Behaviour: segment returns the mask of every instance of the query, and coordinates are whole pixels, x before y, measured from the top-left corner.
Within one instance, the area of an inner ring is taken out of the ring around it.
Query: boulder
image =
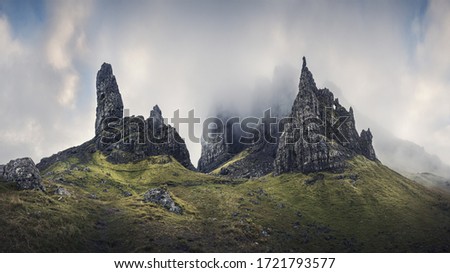
[[[58,187],[55,191],[54,194],[64,196],[71,196],[71,193],[66,189],[62,187]]]
[[[4,168],[3,172],[3,176],[7,181],[15,183],[18,190],[24,190],[39,189],[45,191],[45,187],[41,183],[41,178],[40,173],[35,164],[31,158],[20,158],[22,159],[11,160]]]
[[[167,190],[160,188],[154,188],[147,191],[144,195],[144,202],[151,202],[159,205],[171,212],[173,212],[177,214],[181,214],[182,210],[180,206],[179,206],[175,203]]]

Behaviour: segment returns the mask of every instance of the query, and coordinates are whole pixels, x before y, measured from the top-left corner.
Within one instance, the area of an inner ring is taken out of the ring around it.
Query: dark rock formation
[[[195,169],[190,160],[190,156],[185,143],[176,130],[169,125],[164,124],[164,120],[158,106],[155,106],[151,113],[151,117],[147,119],[141,116],[137,116],[125,117],[121,119],[117,131],[121,137],[108,140],[97,138],[96,143],[97,149],[107,156],[107,160],[116,164],[132,162],[138,161],[146,158],[150,156],[165,155],[169,155],[173,157],[184,166],[189,169],[193,170]]]
[[[246,147],[239,142],[239,136],[238,129],[231,124],[227,122],[228,118],[222,116],[218,118],[224,123],[224,130],[213,130],[212,133],[214,134],[209,141],[205,141],[202,137],[202,149],[201,156],[198,162],[198,170],[206,173],[210,172],[217,168],[229,160],[234,156],[243,151]]]
[[[162,111],[160,109],[158,105],[155,105],[151,111],[150,112],[150,118],[152,121],[155,128],[158,128],[163,126],[164,124],[164,120],[162,115]]]
[[[377,159],[372,145],[372,136],[369,131],[363,131],[360,138],[356,130],[352,107],[349,111],[344,108],[328,89],[318,89],[312,75],[307,66],[305,58],[303,58],[303,64],[300,78],[299,91],[293,105],[289,124],[288,122],[280,138],[276,158],[274,164],[276,174],[294,171],[306,173],[325,170],[330,171],[338,171],[346,166],[345,160],[358,154],[363,155],[372,160]]]
[[[255,127],[255,134],[252,139],[244,142],[239,138],[243,137],[247,137],[240,126],[227,122],[228,119],[221,116],[220,118],[225,126],[223,132],[213,132],[216,136],[209,142],[202,141],[202,153],[198,165],[198,170],[207,173],[220,168],[220,174],[236,178],[243,178],[258,177],[272,172],[273,168],[273,161],[275,157],[276,149],[276,140],[273,142],[267,142],[262,137],[263,132],[262,126]],[[239,153],[245,153],[245,156],[236,161],[221,168],[223,164],[229,161],[235,156],[239,155]]]
[[[0,179],[2,179],[6,180],[5,176],[4,178],[4,173],[5,165],[0,165]]]
[[[243,153],[246,155],[243,158],[225,166],[220,169],[220,175],[226,175],[236,178],[243,178],[260,177],[265,175],[273,171],[273,163],[275,158],[277,146],[276,142],[271,143],[263,139],[254,139],[258,141],[247,145],[248,147]],[[259,127],[259,133],[262,134],[262,129]]]
[[[198,167],[201,172],[209,172],[220,167],[220,174],[235,177],[254,177],[265,175],[273,171],[277,174],[294,171],[306,173],[325,170],[334,171],[344,168],[346,160],[358,154],[363,155],[372,160],[376,160],[375,152],[372,146],[372,136],[370,131],[362,131],[360,137],[357,131],[352,107],[348,110],[340,104],[338,99],[335,99],[333,93],[326,88],[318,89],[304,57],[299,84],[299,91],[292,107],[290,115],[283,119],[278,118],[279,126],[271,127],[264,127],[261,123],[253,140],[244,145],[239,139],[243,132],[234,130],[230,133],[230,127],[225,125],[226,131],[216,136],[220,141],[202,143],[202,153]],[[247,154],[238,160],[234,160],[230,163],[226,162],[246,149]],[[260,137],[264,134],[269,134],[269,137]]]
[[[95,138],[88,141],[78,146],[72,147],[46,158],[42,158],[40,162],[36,165],[38,169],[42,172],[47,169],[55,163],[69,159],[71,157],[75,157],[79,159],[80,163],[87,163],[90,161],[92,154],[97,151],[95,144]]]
[[[375,160],[377,159],[376,156],[375,151],[372,145],[372,139],[373,137],[369,127],[368,131],[362,130],[359,140],[359,144],[361,149],[361,154],[365,156],[367,158],[371,160]]]
[[[158,106],[154,106],[148,119],[140,116],[123,117],[123,105],[121,97],[115,77],[112,72],[111,65],[104,63],[101,67],[97,74],[97,113],[95,126],[96,130],[96,134],[94,138],[79,146],[70,148],[66,150],[44,159],[37,165],[40,170],[45,170],[53,164],[61,160],[65,160],[71,157],[77,157],[81,163],[85,163],[89,161],[92,153],[99,151],[106,156],[108,161],[116,164],[132,162],[142,160],[150,156],[165,155],[171,156],[187,168],[193,170],[195,169],[190,160],[190,156],[185,143],[176,130],[169,125],[164,124],[162,113]]]
[[[96,84],[97,94],[97,106],[96,110],[95,133],[98,136],[102,131],[104,124],[105,119],[110,118],[123,118],[123,104],[120,92],[114,75],[110,64],[103,63],[100,69],[97,74]]]
[[[144,202],[151,202],[159,205],[171,212],[173,212],[177,214],[181,214],[182,212],[182,208],[174,202],[168,191],[164,189],[160,188],[154,188],[147,191],[144,195]]]
[[[18,190],[24,190],[39,189],[45,191],[45,187],[41,183],[41,178],[39,170],[36,167],[32,159],[30,158],[20,158],[22,159],[11,160],[8,164],[4,166],[2,174],[3,178],[7,181],[15,183]]]

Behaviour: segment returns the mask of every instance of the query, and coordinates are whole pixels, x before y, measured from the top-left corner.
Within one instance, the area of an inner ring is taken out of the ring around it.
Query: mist
[[[0,6],[0,118],[2,125],[0,132],[0,162],[29,155],[36,160],[88,140],[94,136],[95,104],[95,75],[103,62],[111,63],[126,107],[131,114],[148,116],[151,108],[157,103],[168,120],[178,108],[182,117],[192,109],[202,119],[222,111],[256,116],[270,105],[278,107],[280,112],[289,112],[296,94],[301,65],[301,57],[305,56],[319,88],[327,87],[348,107],[365,115],[370,122],[358,121],[358,129],[370,127],[373,121],[394,136],[414,142],[440,158],[443,163],[450,164],[450,92],[450,53],[447,49],[450,39],[450,3],[443,1],[270,1],[85,1],[24,1],[3,1]],[[200,155],[200,144],[187,141],[192,163],[196,163]],[[187,127],[181,126],[180,135],[187,138]],[[201,125],[196,125],[194,135],[201,136]],[[380,151],[385,144],[377,144]],[[375,144],[378,137],[374,131]]]

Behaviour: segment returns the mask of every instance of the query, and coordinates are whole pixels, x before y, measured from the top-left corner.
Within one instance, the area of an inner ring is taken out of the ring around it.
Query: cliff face
[[[253,136],[246,133],[239,124],[234,124],[229,123],[232,119],[228,119],[219,114],[220,118],[224,125],[224,132],[214,132],[214,137],[207,142],[202,139],[202,153],[198,163],[198,170],[206,173],[213,172],[237,178],[246,178],[263,176],[273,171],[273,161],[275,157],[276,147],[276,138],[271,142],[265,141],[262,135],[266,132],[262,124],[256,125],[252,129]],[[276,126],[272,126],[267,132],[276,135]],[[243,141],[241,138],[247,138]],[[237,116],[233,115],[234,119]]]
[[[328,89],[318,89],[316,85],[312,74],[307,67],[304,57],[299,86],[299,92],[294,102],[290,116],[290,121],[286,125],[284,131],[280,137],[274,165],[275,174],[294,171],[305,173],[327,170],[336,171],[345,167],[345,160],[359,154],[373,160],[377,159],[372,144],[372,137],[370,130],[361,132],[361,137],[356,130],[352,107],[347,111]]]
[[[201,156],[198,162],[198,167],[197,167],[199,171],[207,173],[212,171],[226,162],[236,155],[244,150],[247,146],[239,142],[240,132],[236,125],[235,127],[234,125],[227,122],[228,118],[220,114],[218,119],[220,119],[224,126],[223,131],[218,129],[213,131],[210,139],[206,142],[202,137],[202,144]]]

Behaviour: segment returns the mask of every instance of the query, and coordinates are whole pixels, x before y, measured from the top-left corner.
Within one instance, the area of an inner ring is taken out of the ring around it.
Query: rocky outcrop
[[[273,171],[273,164],[275,156],[276,148],[276,144],[266,143],[268,144],[254,145],[247,149],[248,155],[237,161],[233,163],[227,165],[221,168],[219,174],[229,176],[235,178],[245,178],[260,177],[265,175]]]
[[[167,190],[160,188],[154,188],[147,191],[144,195],[144,199],[143,197],[144,202],[151,202],[161,206],[167,210],[171,212],[173,212],[177,214],[182,214],[182,208],[174,202],[174,201]]]
[[[2,176],[6,181],[15,183],[18,190],[26,190],[39,189],[45,191],[45,187],[42,185],[40,173],[36,166],[31,158],[20,158],[22,159],[11,160],[8,164],[3,167]]]
[[[198,166],[200,171],[207,172],[220,168],[220,174],[235,177],[254,177],[265,175],[273,171],[276,174],[287,172],[301,172],[305,173],[321,171],[337,171],[343,169],[346,165],[346,160],[356,155],[362,155],[371,160],[377,160],[372,144],[372,134],[368,131],[363,130],[360,136],[356,129],[355,120],[352,108],[347,109],[340,104],[331,91],[326,88],[318,89],[312,74],[307,66],[305,57],[303,60],[298,93],[294,102],[289,116],[282,119],[278,117],[278,126],[272,127],[268,130],[261,126],[257,128],[259,134],[247,144],[243,144],[238,140],[243,132],[235,131],[228,135],[229,128],[223,133],[216,136],[220,141],[202,143],[202,153]],[[236,160],[230,160],[245,149],[247,154]],[[269,133],[270,137],[263,138],[259,136]],[[234,141],[229,144],[229,139]]]
[[[43,158],[37,166],[40,170],[44,170],[60,160],[65,160],[71,157],[77,157],[81,163],[88,162],[92,153],[99,151],[106,156],[109,162],[117,164],[133,162],[145,159],[150,156],[165,155],[171,156],[187,168],[193,170],[195,169],[190,160],[190,156],[184,141],[173,127],[165,124],[162,116],[162,112],[156,104],[150,112],[150,117],[146,119],[142,116],[123,117],[123,105],[121,95],[114,75],[110,64],[104,63],[98,72],[96,85],[97,89],[97,101],[95,129],[95,137],[81,145],[65,150],[47,158]]]
[[[207,142],[202,139],[202,153],[198,163],[198,170],[207,173],[213,171],[218,168],[221,175],[225,175],[236,178],[243,178],[258,177],[272,172],[276,149],[276,141],[272,142],[267,142],[261,137],[263,133],[262,125],[254,129],[258,132],[251,140],[243,142],[240,138],[245,135],[237,124],[233,127],[232,123],[227,122],[228,119],[219,114],[221,120],[224,125],[224,130],[220,132],[213,132],[215,137]],[[240,158],[231,164],[226,162],[228,162],[236,156]],[[244,156],[240,157],[240,153],[246,154]],[[222,166],[226,163],[226,166]]]
[[[352,109],[346,110],[328,89],[317,89],[312,73],[308,68],[304,57],[299,86],[299,92],[294,102],[289,122],[285,126],[284,131],[280,137],[274,167],[275,174],[294,171],[305,173],[321,171],[338,171],[346,166],[345,160],[358,154],[363,155],[372,160],[377,159],[372,145],[372,136],[370,131],[363,131],[360,137],[357,133]]]
[[[100,70],[98,71],[96,80],[97,98],[96,118],[95,125],[95,134],[98,135],[102,132],[103,127],[105,124],[105,119],[112,118],[117,118],[121,119],[123,116],[123,104],[122,99],[111,65],[106,63],[103,63]]]
[[[371,132],[369,128],[366,132],[366,130],[362,130],[359,140],[359,144],[361,149],[361,154],[365,156],[367,158],[371,160],[375,160],[377,159],[374,148],[373,149],[372,141],[373,137]]]
[[[158,105],[154,106],[150,113],[150,117],[146,119],[142,116],[123,117],[123,106],[121,97],[115,77],[112,73],[111,65],[104,63],[99,71],[97,75],[97,101],[96,138],[95,140],[97,149],[107,156],[107,160],[117,164],[138,161],[146,158],[150,156],[163,155],[168,155],[172,156],[184,166],[190,169],[195,169],[190,160],[190,156],[184,141],[175,129],[169,125],[164,124],[162,113]],[[107,117],[112,124],[104,124]]]
[[[152,121],[152,123],[155,128],[159,128],[163,126],[164,124],[164,120],[162,114],[162,112],[158,105],[155,105],[151,111],[150,112],[150,118]]]
[[[55,195],[67,196],[71,196],[71,193],[66,189],[62,187],[57,187],[57,188],[54,192]]]
[[[232,158],[237,153],[230,153],[228,150],[228,146],[224,143],[225,142],[221,140],[213,143],[208,143],[202,140],[202,149],[201,156],[198,162],[198,170],[202,172],[207,173],[212,171],[226,162]]]
[[[225,126],[223,130],[212,131],[213,135],[207,142],[202,137],[202,143],[201,156],[198,162],[198,170],[205,173],[211,172],[229,160],[234,156],[238,154],[243,151],[246,147],[239,142],[239,134],[236,130],[238,128],[233,128],[233,124],[227,123],[228,118],[221,116],[219,118]]]
[[[184,141],[175,129],[171,125],[166,125],[158,106],[155,106],[151,113],[151,117],[146,119],[142,116],[137,116],[125,117],[121,119],[117,131],[120,137],[107,140],[107,142],[97,137],[96,144],[97,149],[107,156],[107,160],[113,163],[118,164],[138,161],[146,158],[150,156],[165,155],[169,155],[173,157],[184,166],[189,169],[193,170],[195,169],[190,160],[190,156]]]
[[[4,178],[4,173],[5,165],[0,165],[0,179],[4,180],[2,179],[6,180],[5,176]]]

